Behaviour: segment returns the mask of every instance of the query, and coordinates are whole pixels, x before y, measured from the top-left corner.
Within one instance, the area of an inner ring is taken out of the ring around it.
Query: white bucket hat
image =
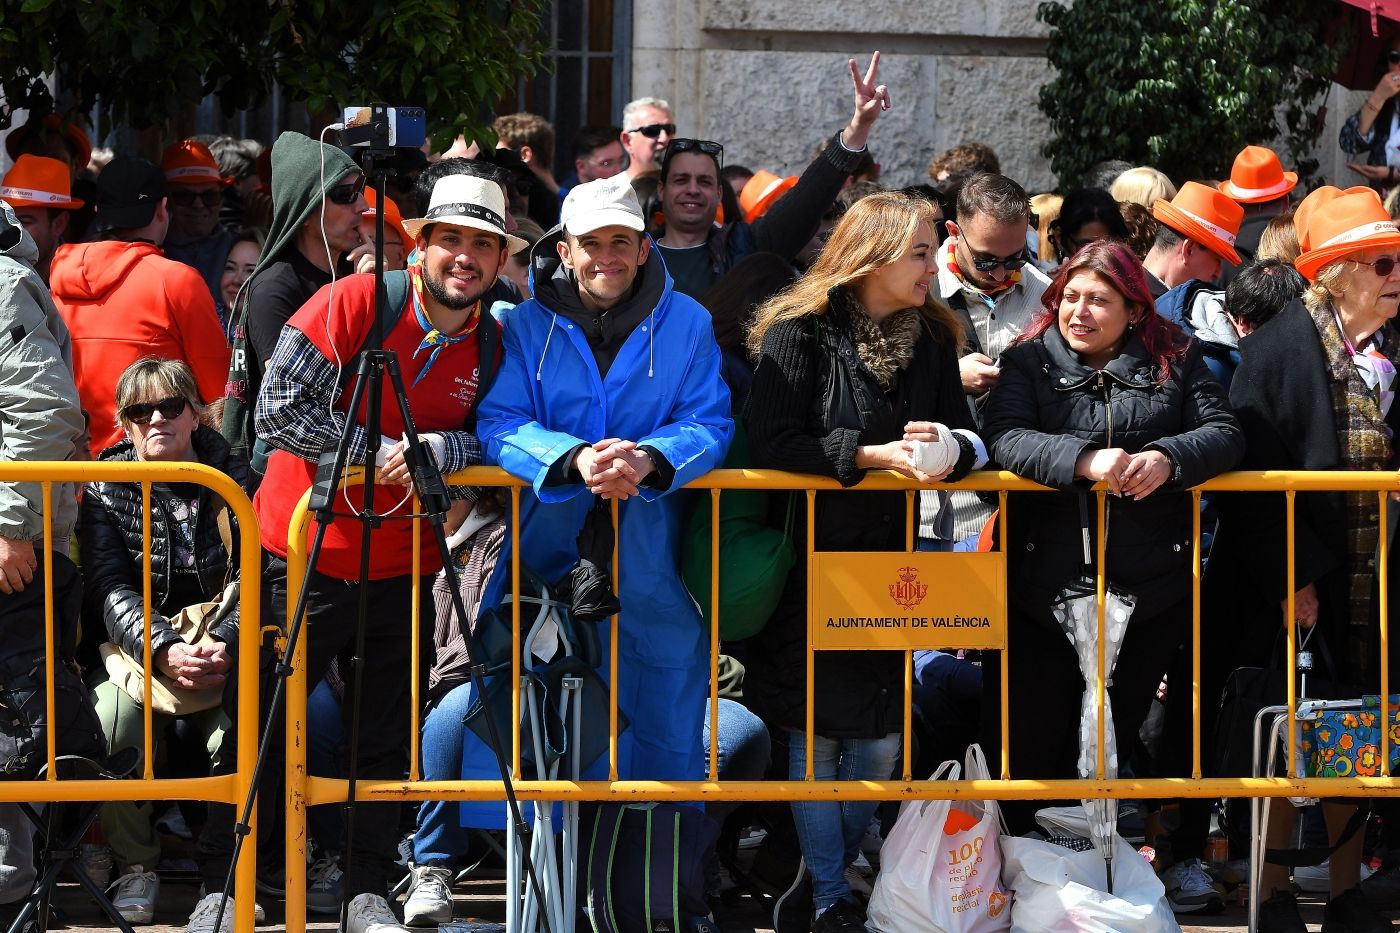
[[[508,253],[515,254],[529,245],[525,240],[506,232],[504,223],[505,203],[501,187],[497,182],[464,174],[453,174],[441,178],[433,188],[429,207],[424,217],[403,220],[403,227],[410,236],[416,238],[424,227],[432,224],[443,223],[490,232],[506,238]]]

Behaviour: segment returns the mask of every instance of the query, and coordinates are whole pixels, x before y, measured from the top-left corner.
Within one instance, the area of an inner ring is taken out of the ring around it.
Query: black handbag
[[[1269,706],[1281,706],[1287,703],[1287,671],[1284,661],[1284,632],[1277,636],[1269,667],[1238,667],[1228,677],[1222,692],[1220,712],[1213,741],[1213,755],[1218,775],[1229,777],[1252,776],[1254,760],[1254,721],[1260,710]],[[1357,686],[1340,681],[1325,639],[1319,636],[1315,641],[1318,646],[1316,653],[1327,675],[1320,670],[1308,675],[1306,699],[1336,700],[1360,697],[1365,692]],[[1268,750],[1262,743],[1267,741],[1267,731],[1261,736],[1260,761]],[[1298,701],[1305,698],[1300,691]]]

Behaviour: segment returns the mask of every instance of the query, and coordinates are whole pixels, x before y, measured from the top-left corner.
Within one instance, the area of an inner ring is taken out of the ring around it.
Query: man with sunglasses
[[[1001,174],[983,173],[970,177],[957,192],[956,221],[945,222],[949,236],[938,250],[938,295],[963,320],[964,340],[960,362],[962,385],[980,427],[977,401],[995,386],[998,374],[996,358],[1028,326],[1050,281],[1031,263],[1026,241],[1030,211],[1029,197],[1017,182]],[[921,493],[920,546],[931,550],[957,546],[969,549],[991,509],[972,493],[927,493]],[[951,531],[946,509],[953,509]]]
[[[286,321],[335,276],[348,274],[359,255],[373,248],[361,227],[369,205],[363,194],[365,177],[353,160],[339,149],[290,130],[281,134],[271,149],[273,218],[266,245],[232,315],[233,360],[229,372],[222,432],[236,453],[247,456],[257,476],[265,470],[268,447],[258,443],[252,415],[264,372]]]
[[[182,360],[192,367],[202,399],[215,399],[222,393],[229,362],[229,349],[206,284],[195,269],[161,255],[170,222],[164,173],[148,160],[120,155],[98,176],[96,221],[101,240],[59,246],[52,261],[50,285],[56,304],[72,337],[75,376],[89,425],[92,458],[123,437],[116,421],[115,386],[125,368],[143,355]]]
[[[628,158],[627,175],[629,180],[657,169],[659,160],[677,130],[674,114],[668,101],[653,97],[645,97],[629,102],[623,110],[623,127],[619,139]]]
[[[719,143],[704,139],[675,138],[665,148],[658,191],[666,227],[656,243],[679,292],[698,298],[738,261],[755,252],[772,252],[791,262],[811,239],[840,190],[867,155],[866,141],[880,113],[890,108],[888,87],[876,83],[880,54],[875,51],[868,70],[862,77],[854,59],[847,61],[854,89],[854,112],[849,123],[809,165],[793,188],[752,224],[728,216],[722,228],[714,225],[721,198],[723,148]]]
[[[219,214],[224,202],[224,189],[232,182],[221,177],[215,157],[204,144],[187,138],[166,148],[161,159],[161,167],[166,179],[170,226],[163,248],[167,257],[194,267],[204,279],[215,301],[221,301],[221,281],[226,258],[232,243],[232,233],[219,223]]]

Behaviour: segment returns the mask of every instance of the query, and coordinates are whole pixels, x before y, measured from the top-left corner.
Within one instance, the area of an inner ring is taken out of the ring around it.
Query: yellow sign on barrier
[[[896,553],[815,552],[811,575],[813,647],[819,650],[961,648],[1004,648],[1006,640],[1004,555],[997,553]]]

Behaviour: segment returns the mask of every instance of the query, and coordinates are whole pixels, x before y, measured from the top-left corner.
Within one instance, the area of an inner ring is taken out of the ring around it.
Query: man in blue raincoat
[[[672,493],[722,463],[733,432],[728,391],[720,376],[721,359],[708,313],[694,300],[673,290],[672,281],[645,232],[643,214],[626,177],[576,185],[563,203],[561,224],[536,244],[530,261],[534,298],[505,313],[504,358],[493,388],[480,405],[478,427],[486,460],[531,483],[521,499],[522,562],[546,581],[560,580],[580,559],[575,538],[597,497],[620,500],[618,596],[622,606],[619,624],[618,705],[631,724],[618,740],[618,774],[621,779],[691,780],[704,778],[704,757],[699,735],[707,693],[708,635],[678,570],[684,501]],[[483,600],[483,608],[497,605],[509,584],[509,560],[503,555]],[[598,627],[607,659],[609,625],[604,621]],[[592,775],[606,775],[606,758],[589,769]]]

